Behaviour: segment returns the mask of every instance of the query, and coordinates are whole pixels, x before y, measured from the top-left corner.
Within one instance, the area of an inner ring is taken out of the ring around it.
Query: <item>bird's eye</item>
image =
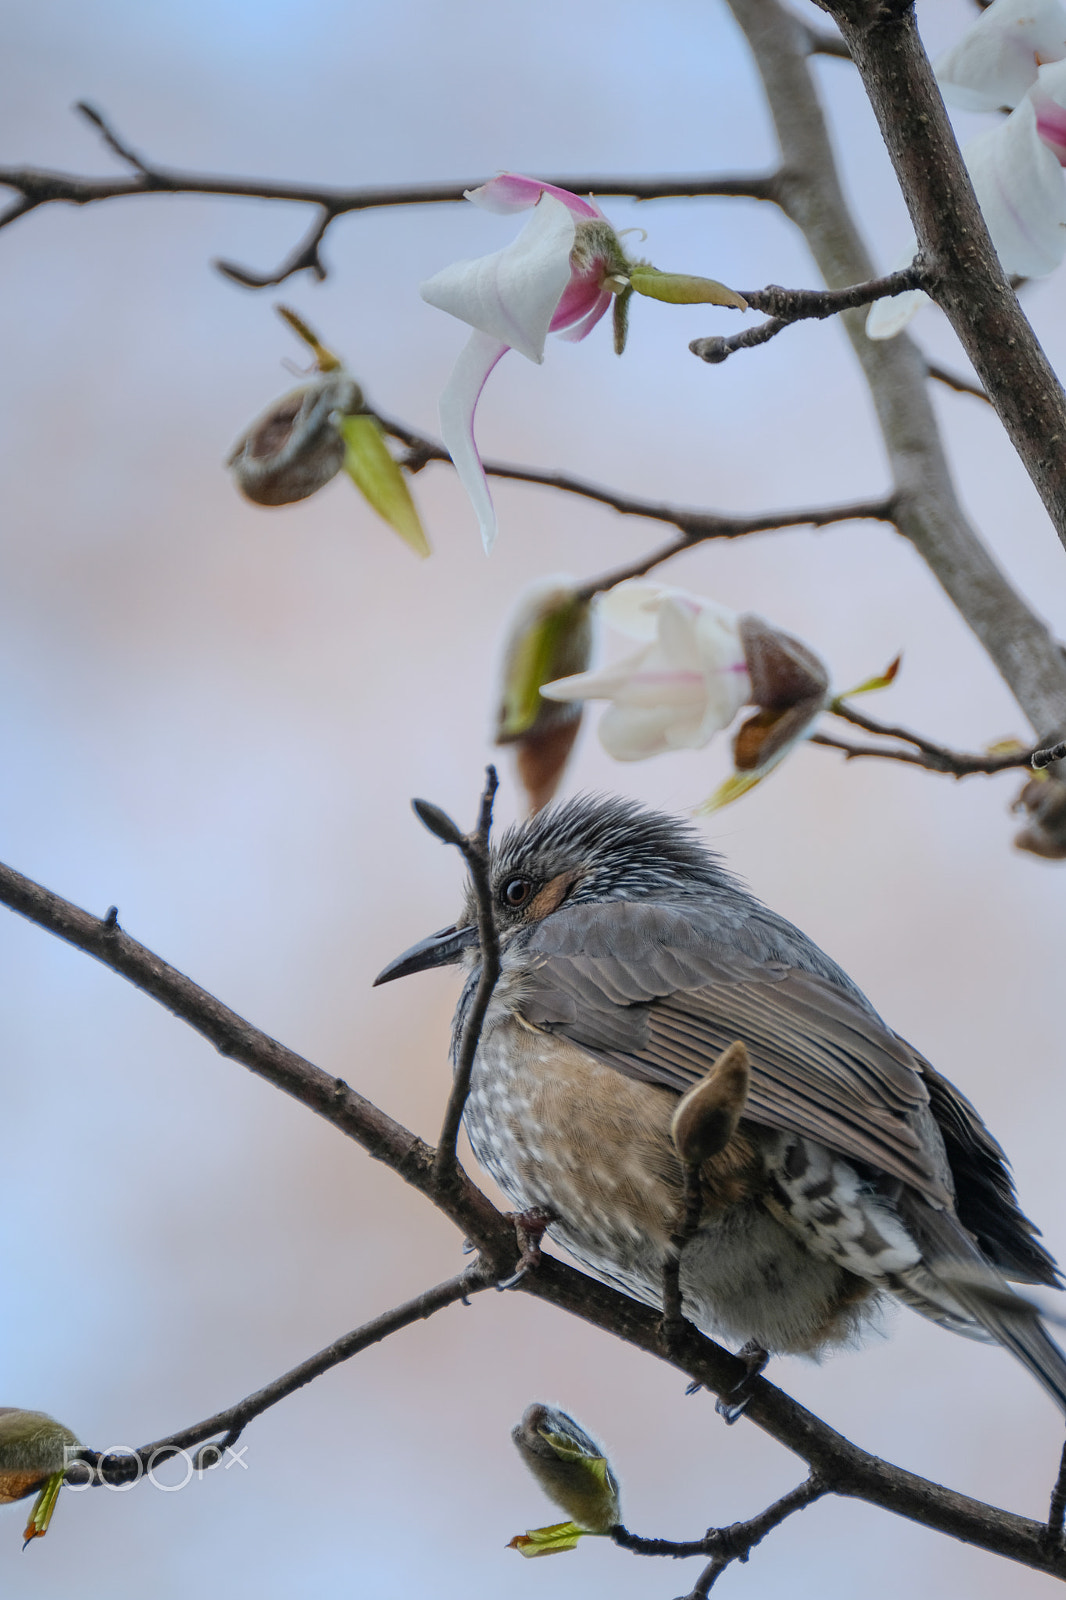
[[[529,879],[522,877],[517,877],[508,881],[502,890],[502,899],[504,904],[510,907],[520,907],[528,900],[533,888],[533,883]]]

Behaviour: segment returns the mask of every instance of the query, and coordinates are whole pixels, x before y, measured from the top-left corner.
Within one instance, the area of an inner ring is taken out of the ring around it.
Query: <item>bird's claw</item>
[[[548,1226],[556,1219],[554,1213],[544,1208],[535,1207],[526,1211],[506,1214],[514,1223],[517,1239],[521,1252],[516,1270],[511,1276],[498,1282],[495,1287],[500,1291],[515,1288],[530,1270],[534,1270],[539,1266],[541,1258],[541,1241]]]
[[[750,1341],[737,1352],[737,1359],[743,1363],[746,1369],[744,1375],[727,1396],[720,1396],[716,1401],[716,1411],[728,1425],[733,1425],[744,1413],[751,1399],[754,1382],[763,1371],[769,1358],[767,1351],[755,1341]]]

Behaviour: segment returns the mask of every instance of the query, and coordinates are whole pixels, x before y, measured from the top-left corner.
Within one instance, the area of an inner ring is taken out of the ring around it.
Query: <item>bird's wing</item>
[[[721,1051],[740,1038],[751,1057],[751,1086],[745,1116],[754,1122],[802,1134],[916,1188],[937,1206],[951,1201],[950,1180],[938,1141],[921,1138],[929,1101],[919,1056],[883,1024],[860,995],[799,966],[745,952],[734,931],[701,911],[638,901],[567,907],[542,920],[525,946],[522,1013],[532,1025],[562,1034],[627,1075],[682,1091],[705,1076]]]

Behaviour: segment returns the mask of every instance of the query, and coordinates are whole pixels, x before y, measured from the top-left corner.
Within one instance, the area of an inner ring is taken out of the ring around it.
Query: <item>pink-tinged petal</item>
[[[486,477],[476,445],[473,428],[475,411],[484,385],[495,366],[510,347],[506,344],[476,330],[461,353],[441,397],[439,408],[442,439],[451,457],[460,481],[469,496],[478,519],[486,553],[490,552],[497,533],[496,517]]]
[[[994,0],[951,50],[937,61],[935,70],[946,100],[962,109],[984,111],[1016,106],[1036,80],[1038,65],[1066,58],[1066,11],[1059,0]]]
[[[1040,277],[1054,270],[1066,254],[1066,183],[1058,159],[1037,132],[1036,112],[1031,98],[1027,97],[1004,122],[967,144],[963,153],[990,235],[1006,273]]]
[[[579,342],[588,336],[610,307],[614,298],[610,291],[605,290],[600,293],[586,314],[578,320],[564,327],[554,328],[553,318],[553,330],[559,338],[568,342]]]
[[[496,214],[512,214],[535,207],[543,194],[550,195],[566,206],[574,215],[582,217],[598,217],[602,215],[595,203],[557,186],[518,174],[504,173],[480,187],[465,192],[465,198],[480,207]]]
[[[578,274],[571,269],[571,277],[551,319],[550,331],[559,332],[586,318],[597,305],[605,292],[602,287],[604,269],[598,264],[593,268]]]
[[[1066,60],[1040,69],[1037,85],[1029,94],[1036,111],[1037,131],[1040,137],[1052,150],[1061,165],[1066,166]]]
[[[573,244],[575,224],[569,210],[547,195],[535,209],[521,234],[507,248],[483,258],[452,264],[419,287],[423,299],[540,364],[543,359],[544,345],[555,309],[570,280],[570,254]]]

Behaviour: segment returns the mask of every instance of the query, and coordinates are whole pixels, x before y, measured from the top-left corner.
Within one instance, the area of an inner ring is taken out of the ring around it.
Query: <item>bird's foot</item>
[[[504,1290],[516,1287],[530,1270],[535,1270],[539,1265],[541,1258],[541,1241],[546,1230],[556,1218],[554,1213],[545,1208],[535,1207],[526,1211],[506,1214],[514,1223],[517,1239],[521,1252],[516,1270],[511,1276],[497,1283],[497,1289]]]
[[[768,1351],[752,1339],[737,1352],[737,1359],[743,1363],[746,1369],[742,1378],[726,1396],[719,1397],[716,1402],[716,1411],[728,1425],[734,1424],[745,1411],[750,1400],[754,1382],[763,1371],[769,1359]]]

